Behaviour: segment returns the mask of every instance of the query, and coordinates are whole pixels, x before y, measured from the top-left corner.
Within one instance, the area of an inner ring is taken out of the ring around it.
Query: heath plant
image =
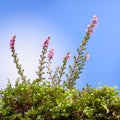
[[[91,35],[94,31],[96,26],[97,26],[98,22],[98,18],[97,16],[93,16],[93,17],[90,24],[88,26],[86,30],[86,33],[79,48],[77,50],[78,53],[77,56],[74,56],[74,61],[73,66],[70,66],[69,64],[69,74],[66,74],[65,73],[64,70],[65,72],[67,62],[70,58],[71,56],[69,51],[66,56],[63,57],[63,64],[61,66],[57,67],[54,73],[53,72],[50,67],[51,67],[53,56],[54,58],[54,50],[55,49],[51,48],[48,53],[48,49],[50,40],[50,37],[49,37],[43,42],[42,46],[42,50],[40,56],[39,62],[38,71],[36,71],[37,77],[35,81],[39,83],[42,82],[47,79],[43,77],[45,73],[44,69],[47,68],[48,72],[47,73],[49,76],[49,80],[51,81],[52,85],[60,85],[61,81],[62,82],[65,83],[66,87],[69,88],[73,88],[76,83],[76,79],[78,79],[81,73],[86,61],[87,60],[89,59],[89,55],[88,52],[85,53],[86,48],[85,47]],[[10,47],[12,54],[13,59],[14,57],[14,62],[18,71],[18,73],[23,81],[26,82],[26,76],[24,74],[24,68],[23,70],[21,64],[19,64],[19,60],[17,56],[17,54],[15,50],[15,40],[16,36],[14,35],[10,41]],[[64,73],[66,76],[66,80],[63,82],[62,79]],[[46,59],[47,57],[47,61]]]
[[[84,67],[85,63],[89,58],[90,56],[86,49],[86,45],[89,40],[92,33],[94,33],[96,27],[98,23],[98,18],[95,14],[90,22],[86,30],[85,35],[77,51],[77,55],[73,58],[74,60],[73,65],[69,65],[67,69],[67,63],[71,58],[70,51],[63,57],[62,65],[57,66],[55,70],[51,70],[52,62],[54,55],[54,48],[49,49],[50,37],[46,38],[42,45],[42,50],[40,56],[38,68],[36,72],[36,79],[32,81],[25,76],[24,71],[19,61],[15,48],[16,37],[15,35],[11,38],[10,43],[10,48],[15,65],[16,63],[16,67],[19,77],[16,81],[13,88],[9,80],[7,86],[4,90],[0,90],[0,120],[120,120],[120,98],[118,95],[119,91],[115,88],[111,88],[107,86],[95,88],[92,88],[88,85],[80,91],[75,88],[76,81],[80,76]],[[65,73],[66,68],[68,71],[68,73]]]

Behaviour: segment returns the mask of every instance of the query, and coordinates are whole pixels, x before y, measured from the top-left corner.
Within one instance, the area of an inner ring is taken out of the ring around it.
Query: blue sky
[[[12,35],[16,35],[16,51],[18,55],[20,62],[25,70],[25,74],[32,80],[36,78],[35,70],[37,70],[38,62],[39,57],[41,49],[41,45],[44,39],[51,35],[50,47],[53,47],[55,50],[55,54],[53,64],[53,68],[61,64],[64,55],[68,52],[70,52],[72,57],[68,64],[73,64],[73,56],[77,54],[76,50],[79,46],[85,33],[85,30],[91,19],[93,15],[97,15],[99,19],[99,23],[94,34],[93,33],[86,47],[90,55],[90,59],[86,63],[84,70],[80,77],[77,81],[76,87],[80,89],[86,85],[87,83],[93,86],[91,87],[96,87],[99,85],[103,85],[116,86],[120,89],[120,78],[119,73],[120,65],[119,60],[120,62],[120,40],[119,36],[120,32],[120,17],[119,13],[120,9],[120,0],[102,0],[98,1],[94,0],[89,1],[87,0],[0,0],[0,57],[0,88],[5,88],[7,82],[7,78],[9,78],[13,84],[18,77],[17,73],[9,47],[9,41]]]

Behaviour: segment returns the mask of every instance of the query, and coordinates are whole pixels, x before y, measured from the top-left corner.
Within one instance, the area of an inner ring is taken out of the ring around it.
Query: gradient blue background
[[[18,77],[17,73],[9,47],[9,41],[12,36],[15,35],[17,36],[16,41],[16,51],[18,55],[20,62],[25,70],[25,74],[32,80],[36,78],[35,70],[37,70],[39,55],[40,55],[41,45],[44,39],[51,35],[50,47],[53,47],[55,50],[55,57],[53,63],[53,68],[61,64],[63,57],[68,51],[71,52],[71,60],[67,63],[72,65],[73,60],[73,56],[77,54],[76,50],[79,46],[85,33],[85,30],[91,19],[93,15],[97,15],[99,18],[99,23],[94,34],[92,35],[90,40],[86,47],[90,55],[90,59],[86,63],[85,69],[83,71],[79,80],[78,79],[76,87],[80,89],[88,83],[93,87],[97,87],[99,85],[107,85],[112,86],[116,85],[120,89],[120,62],[119,64],[120,58],[120,37],[119,39],[120,31],[120,0],[90,0],[92,1],[86,0],[0,0],[0,88],[5,88],[7,82],[7,78],[9,78],[13,84]]]

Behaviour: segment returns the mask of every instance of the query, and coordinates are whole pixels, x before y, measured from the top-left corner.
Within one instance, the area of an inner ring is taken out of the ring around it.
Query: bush
[[[119,120],[120,118],[120,97],[118,94],[119,91],[115,88],[111,88],[107,86],[100,87],[96,88],[92,88],[89,86],[85,86],[87,87],[82,90],[78,90],[74,88],[72,89],[66,89],[65,87],[61,86],[51,86],[49,82],[44,83],[40,85],[36,82],[31,83],[31,84],[28,82],[24,83],[17,83],[13,88],[10,83],[8,85],[6,89],[0,91],[1,96],[0,103],[0,120]]]

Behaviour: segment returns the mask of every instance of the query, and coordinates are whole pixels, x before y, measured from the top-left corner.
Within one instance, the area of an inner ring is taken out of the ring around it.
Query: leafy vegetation
[[[48,82],[43,83],[40,85],[36,82],[28,83],[30,82],[19,83],[17,79],[17,81],[15,87],[11,87],[10,81],[6,88],[6,89],[0,91],[1,98],[0,99],[0,120],[119,120],[120,118],[120,96],[118,95],[119,91],[115,88],[111,88],[107,86],[100,87],[96,88],[91,88],[88,84],[85,89],[79,90],[75,89],[77,88],[69,89],[65,89],[67,88],[62,85],[63,86],[53,86]]]

